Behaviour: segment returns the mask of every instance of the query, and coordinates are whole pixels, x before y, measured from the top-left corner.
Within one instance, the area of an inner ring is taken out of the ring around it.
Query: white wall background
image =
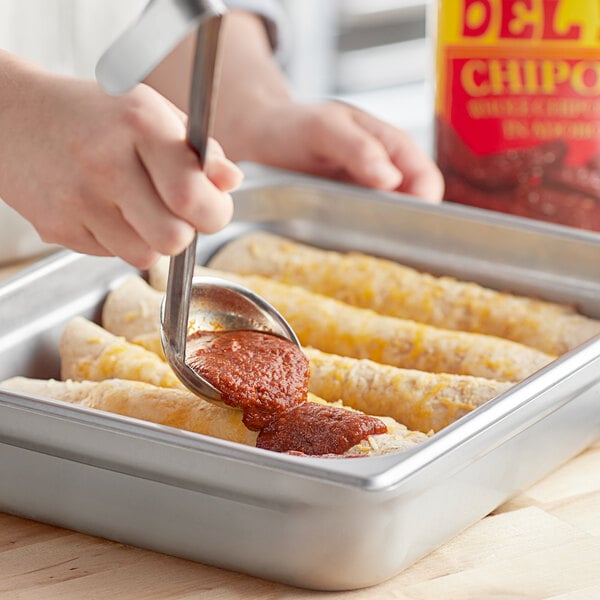
[[[146,0],[0,0],[0,48],[10,51],[37,63],[54,72],[92,78],[96,61],[113,40],[140,11],[146,3]]]

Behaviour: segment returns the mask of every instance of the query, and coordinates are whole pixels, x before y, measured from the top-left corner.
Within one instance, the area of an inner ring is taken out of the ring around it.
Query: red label
[[[546,55],[538,57],[516,58],[508,56],[480,57],[464,57],[464,49],[447,49],[448,94],[449,118],[459,135],[474,152],[482,154],[529,146],[557,139],[565,140],[569,148],[568,161],[575,164],[583,164],[600,150],[600,60],[576,58],[550,58]]]
[[[437,65],[438,69],[436,149],[438,162],[446,181],[446,199],[524,216],[600,231],[600,41],[600,5],[574,0],[439,0]]]

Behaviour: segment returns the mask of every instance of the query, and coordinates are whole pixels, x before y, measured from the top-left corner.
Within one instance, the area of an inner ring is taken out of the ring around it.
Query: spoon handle
[[[197,154],[201,168],[204,168],[208,140],[212,126],[213,113],[212,109],[219,72],[219,39],[223,14],[214,14],[208,18],[202,21],[198,28],[196,38],[196,46],[192,80],[190,92],[189,114],[187,135],[188,141]]]
[[[162,329],[163,347],[170,363],[172,352],[183,360],[186,346],[192,280],[195,263],[197,235],[195,235],[191,244],[180,254],[171,257],[169,267],[166,291],[164,298],[163,313],[163,325]]]
[[[200,167],[204,168],[206,157],[207,145],[212,123],[212,108],[218,77],[218,63],[219,37],[223,15],[215,10],[210,17],[203,19],[199,25],[196,36],[196,46],[190,96],[187,140],[198,156]],[[167,338],[165,345],[180,356],[184,357],[187,335],[191,287],[195,262],[197,234],[186,250],[170,259],[169,271],[164,310],[163,336]]]

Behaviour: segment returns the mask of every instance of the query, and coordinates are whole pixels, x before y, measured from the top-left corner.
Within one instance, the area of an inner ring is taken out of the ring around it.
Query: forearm
[[[28,72],[34,69],[32,65],[8,52],[0,49],[0,115],[2,115],[14,105],[14,97],[22,88],[21,79],[28,76]]]
[[[274,57],[263,22],[260,18],[249,13],[233,11],[226,18],[223,32],[222,59],[222,67],[220,79],[216,129],[225,132],[224,128],[239,125],[248,109],[252,110],[259,106],[271,106],[289,102],[291,98],[286,79]]]
[[[29,131],[28,124],[35,117],[35,113],[42,108],[39,104],[44,102],[41,85],[49,77],[46,73],[34,65],[8,52],[0,49],[0,196],[15,209],[18,191],[30,174],[26,168],[15,169],[15,165],[26,164],[26,152],[25,145],[30,141],[44,144],[44,136],[39,136],[37,140],[31,138],[32,134],[37,137],[38,133]],[[51,128],[53,124],[49,123],[47,127]],[[38,106],[34,106],[37,100]]]
[[[255,160],[262,161],[265,157],[259,154],[264,144],[263,136],[268,134],[262,129],[260,124],[266,121],[258,115],[273,112],[278,106],[292,102],[284,74],[274,58],[263,22],[258,17],[249,13],[232,12],[228,17],[224,30],[222,60],[222,69],[214,125],[214,135],[222,144],[225,151],[232,160]]]

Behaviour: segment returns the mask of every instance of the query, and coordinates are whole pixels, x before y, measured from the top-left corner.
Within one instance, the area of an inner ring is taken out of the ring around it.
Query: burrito
[[[450,277],[435,277],[392,261],[354,252],[347,254],[319,249],[264,232],[255,232],[241,237],[224,246],[210,261],[209,266],[215,269],[229,271],[244,275],[255,274],[270,277],[287,284],[298,285],[314,292],[333,297],[355,306],[372,309],[381,314],[418,321],[442,328],[488,334],[512,340],[538,349],[549,354],[560,355],[600,332],[600,321],[584,317],[568,306],[495,291],[473,283],[463,282]]]
[[[397,367],[434,372],[476,376],[511,382],[520,381],[552,361],[554,357],[533,348],[495,336],[444,329],[410,320],[381,315],[370,309],[359,308],[335,299],[308,291],[300,287],[283,284],[261,276],[240,276],[197,266],[195,273],[233,280],[249,288],[274,306],[289,323],[304,346],[311,346],[328,353],[357,358],[365,358]],[[123,304],[124,309],[118,318],[123,325],[128,321],[140,323],[143,316],[134,306],[125,306],[129,292],[122,289],[111,293],[120,296],[109,301],[108,306]],[[164,290],[166,273],[159,264],[150,271],[150,283]],[[135,301],[147,310],[148,299]],[[128,335],[111,329],[111,325],[105,323],[106,328],[120,335]]]
[[[311,392],[328,401],[340,400],[343,404],[372,415],[387,415],[404,424],[410,429],[426,432],[440,430],[464,415],[510,388],[513,384],[478,377],[426,372],[393,367],[365,359],[357,359],[324,353],[313,348],[303,348],[310,362],[310,373],[309,388]]]
[[[310,362],[309,400],[342,404],[374,416],[389,416],[411,429],[424,432],[437,431],[510,387],[510,383],[467,376],[431,373],[401,369],[373,362],[331,355],[312,348],[302,348]],[[161,386],[183,388],[181,384],[164,361],[152,352],[148,352],[138,346],[111,334],[99,326],[81,317],[76,317],[67,324],[63,331],[60,342],[62,379],[86,379],[98,381],[109,378],[131,379]]]
[[[75,317],[64,327],[59,344],[61,363],[61,379],[100,381],[104,379],[127,379],[145,382],[156,386],[185,389],[168,364],[153,352],[112,334],[94,323],[82,317]]]
[[[242,411],[216,406],[201,399],[189,391],[171,388],[164,388],[141,382],[118,379],[108,379],[98,382],[85,381],[81,382],[31,379],[22,376],[0,382],[0,388],[65,402],[185,430],[255,447],[261,434],[247,429],[242,422]],[[388,432],[367,437],[340,456],[347,457],[364,457],[381,455],[410,449],[427,440],[428,436],[420,432],[415,432],[387,417],[381,417]],[[349,412],[353,409],[342,409]]]

